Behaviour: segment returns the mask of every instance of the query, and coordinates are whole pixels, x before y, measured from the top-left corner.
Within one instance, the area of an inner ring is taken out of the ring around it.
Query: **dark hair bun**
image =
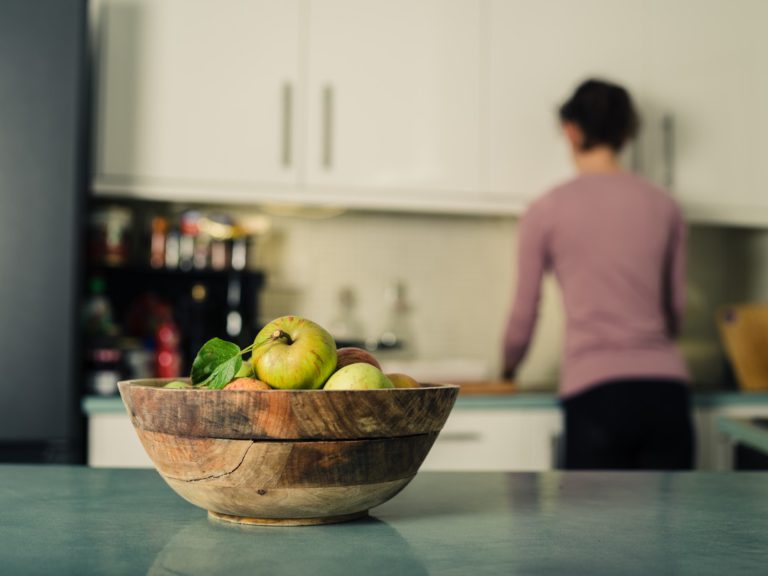
[[[585,136],[581,149],[586,150],[598,145],[606,145],[618,152],[629,139],[636,135],[639,127],[639,120],[627,90],[616,84],[595,79],[589,79],[582,83],[567,102],[562,105],[559,112],[561,121],[574,123],[579,126]]]

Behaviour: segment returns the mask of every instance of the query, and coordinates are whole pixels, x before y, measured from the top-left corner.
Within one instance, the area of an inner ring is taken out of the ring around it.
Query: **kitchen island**
[[[371,512],[370,518],[342,524],[306,527],[266,527],[242,526],[214,521],[171,491],[154,470],[4,465],[0,467],[0,572],[11,575],[227,574],[299,575],[352,574],[554,574],[759,574],[768,568],[768,476],[764,473],[610,473],[606,472],[480,473],[421,472],[403,492]]]

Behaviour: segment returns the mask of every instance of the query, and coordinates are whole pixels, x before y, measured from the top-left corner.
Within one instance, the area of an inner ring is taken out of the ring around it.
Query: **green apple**
[[[176,380],[174,380],[165,384],[163,387],[169,389],[191,389],[194,387],[190,383]]]
[[[329,332],[311,320],[295,316],[285,316],[276,319],[266,325],[256,336],[251,359],[255,377],[274,388],[283,389],[320,389],[335,369],[337,360],[335,341]]]
[[[368,363],[355,363],[346,366],[335,372],[324,386],[324,390],[354,390],[377,389],[394,388],[393,383],[385,376],[383,372],[374,366]]]

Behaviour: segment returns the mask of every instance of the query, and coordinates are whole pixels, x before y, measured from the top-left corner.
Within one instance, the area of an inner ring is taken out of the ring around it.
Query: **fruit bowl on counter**
[[[160,475],[174,491],[191,503],[208,511],[209,517],[246,524],[305,525],[339,522],[366,516],[370,509],[391,499],[413,479],[447,419],[458,394],[459,386],[422,384],[417,387],[359,390],[218,390],[165,388],[168,380],[150,379],[119,382],[119,391],[140,440]]]
[[[420,384],[408,375],[396,373],[385,374],[375,356],[360,348],[339,348],[330,333],[309,319],[285,315],[265,325],[251,344],[242,349],[235,343],[215,338],[205,343],[193,361],[189,379],[123,381],[117,385],[137,435],[161,476],[181,497],[206,510],[212,518],[246,524],[321,524],[349,520],[366,515],[369,509],[390,499],[414,477],[443,426],[458,396],[458,386]]]

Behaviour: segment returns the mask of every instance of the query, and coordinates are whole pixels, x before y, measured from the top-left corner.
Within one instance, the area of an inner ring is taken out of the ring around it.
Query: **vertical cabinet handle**
[[[281,128],[281,149],[282,165],[287,168],[291,167],[293,162],[292,153],[293,96],[292,85],[286,82],[282,87],[281,100],[282,117]]]
[[[672,190],[674,186],[674,164],[675,160],[674,155],[674,120],[672,114],[665,114],[662,118],[662,129],[663,149],[664,161],[663,184],[668,190]]]
[[[333,88],[329,85],[325,85],[322,91],[322,140],[321,144],[322,154],[322,164],[325,169],[331,169],[333,165],[333,136],[334,114],[334,97]]]

